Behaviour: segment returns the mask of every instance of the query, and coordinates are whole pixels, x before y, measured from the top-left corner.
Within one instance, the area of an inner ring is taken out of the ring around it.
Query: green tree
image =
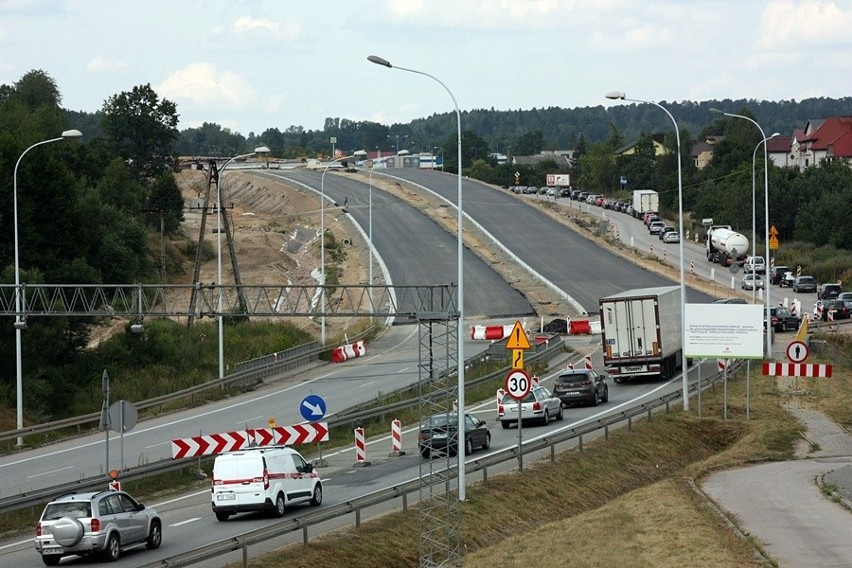
[[[177,127],[178,117],[175,104],[165,99],[160,100],[155,91],[147,84],[135,87],[129,92],[123,92],[106,100],[103,106],[102,129],[115,146],[120,156],[128,161],[130,168],[139,179],[146,179],[159,176],[173,164],[173,147],[178,135]]]
[[[515,155],[527,156],[539,154],[544,149],[544,138],[542,132],[538,130],[534,130],[525,133],[516,139],[512,146]]]
[[[167,172],[156,179],[151,187],[146,208],[151,211],[160,211],[163,216],[163,228],[166,233],[176,233],[184,219],[183,208],[184,204],[182,195],[172,172]],[[156,219],[152,219],[155,226],[159,227],[160,219],[156,215]]]

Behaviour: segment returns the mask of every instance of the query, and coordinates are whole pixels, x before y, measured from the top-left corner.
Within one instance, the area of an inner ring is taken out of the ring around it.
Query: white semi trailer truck
[[[634,289],[628,290],[599,300],[602,335],[603,360],[606,371],[618,383],[634,378],[650,378],[667,380],[675,376],[677,369],[683,368],[683,352],[681,319],[682,309],[679,286]]]

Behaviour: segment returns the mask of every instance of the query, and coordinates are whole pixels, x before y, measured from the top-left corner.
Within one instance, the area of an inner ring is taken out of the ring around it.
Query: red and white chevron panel
[[[189,438],[176,439],[171,441],[173,459],[209,455],[238,450],[250,445],[251,435],[246,431],[239,431],[220,434],[203,435]]]
[[[832,366],[828,364],[787,363],[763,362],[763,375],[768,376],[788,376],[805,377],[828,378],[832,377]]]
[[[282,446],[327,441],[329,437],[329,431],[327,422],[312,422],[285,427],[251,429],[244,431],[232,432],[199,436],[189,438],[175,439],[171,441],[173,459],[211,455],[254,447],[275,445]]]
[[[284,427],[278,427],[270,429],[253,429],[255,444],[261,446],[270,445],[293,445],[326,441],[329,439],[329,431],[327,422],[311,422]]]

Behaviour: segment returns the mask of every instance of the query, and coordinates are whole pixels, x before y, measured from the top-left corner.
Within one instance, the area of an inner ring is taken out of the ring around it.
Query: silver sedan
[[[513,424],[518,424],[519,406],[521,419],[525,422],[530,421],[537,421],[547,425],[552,420],[563,420],[562,402],[548,388],[541,385],[534,385],[530,392],[520,403],[509,394],[505,394],[498,407],[498,417],[504,429],[508,429]]]

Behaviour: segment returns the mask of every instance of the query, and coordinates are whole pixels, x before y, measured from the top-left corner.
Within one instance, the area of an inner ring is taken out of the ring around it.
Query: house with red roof
[[[804,169],[811,166],[817,165],[824,160],[842,160],[852,166],[852,116],[841,116],[818,120],[810,120],[803,129],[795,129],[790,148],[791,165],[800,169]]]

